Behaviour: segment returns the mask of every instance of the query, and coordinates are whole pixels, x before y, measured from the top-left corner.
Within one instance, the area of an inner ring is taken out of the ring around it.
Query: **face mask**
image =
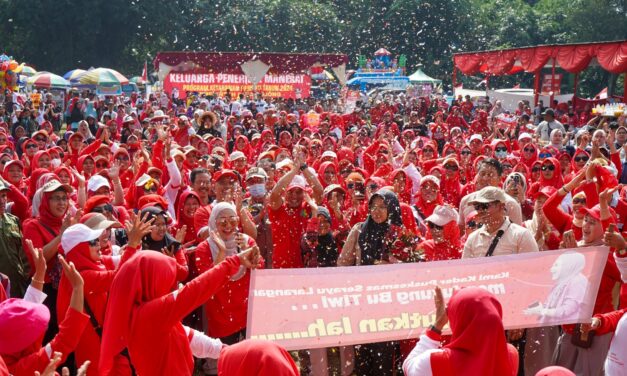
[[[249,190],[250,194],[254,197],[258,197],[262,196],[266,194],[266,189],[265,184],[256,184],[249,186]]]
[[[496,152],[495,153],[496,157],[499,158],[506,158],[507,156],[507,151],[498,151]]]
[[[55,159],[51,159],[51,163],[52,167],[56,168],[60,166],[61,164],[61,159],[57,158],[53,158]]]

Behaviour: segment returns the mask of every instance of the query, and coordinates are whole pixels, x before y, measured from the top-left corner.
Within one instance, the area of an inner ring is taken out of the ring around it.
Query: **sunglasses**
[[[539,158],[543,159],[544,158],[548,158],[552,157],[552,154],[548,153],[540,153],[539,156]]]
[[[533,169],[532,167],[532,172],[538,172],[540,171],[540,167],[534,167]]]
[[[91,246],[96,246],[100,244],[100,243],[99,239],[95,239],[88,241],[88,244]]]
[[[116,160],[119,161],[128,161],[131,160],[127,157],[117,157]]]
[[[35,144],[29,144],[25,147],[28,149],[36,148],[39,147]]]
[[[467,228],[468,227],[471,228],[475,228],[479,225],[473,220],[472,220],[466,223]]]
[[[576,162],[580,162],[582,161],[587,162],[589,159],[589,157],[584,155],[585,156],[578,156],[574,158],[575,163]]]
[[[39,138],[35,138],[34,140],[40,142],[45,142],[46,140],[45,138],[37,137]]]
[[[427,222],[428,227],[433,230],[440,230],[440,232],[443,228],[443,226],[439,226],[431,222]]]
[[[218,219],[216,222],[219,225],[224,226],[227,224],[229,224],[234,227],[238,225],[239,221],[239,218],[234,216],[232,217],[227,217]]]
[[[468,155],[472,154],[472,152],[468,150],[464,150],[460,153],[463,155]]]
[[[92,212],[104,214],[104,212],[107,212],[112,213],[113,211],[113,206],[109,203],[106,204],[102,206],[96,207],[92,209]]]
[[[472,205],[477,212],[481,211],[485,211],[494,203],[476,203]]]
[[[378,189],[378,185],[376,184],[369,184],[368,187],[369,189],[373,190],[373,191]]]
[[[572,200],[573,204],[584,204],[586,203],[586,199],[584,198],[577,198]]]
[[[444,166],[445,169],[451,171],[457,171],[459,170],[458,166],[451,164],[449,165]]]
[[[108,164],[106,163],[97,163],[96,166],[98,168],[108,168]]]
[[[523,148],[524,152],[528,152],[530,153],[535,152],[535,149],[533,148],[524,148],[524,150]]]
[[[364,187],[363,183],[360,183],[351,182],[347,183],[347,188],[350,189],[363,189]]]
[[[501,147],[497,148],[494,150],[498,152],[501,151],[507,151],[507,148]]]
[[[553,171],[555,170],[555,166],[551,165],[545,165],[541,167],[542,171]]]

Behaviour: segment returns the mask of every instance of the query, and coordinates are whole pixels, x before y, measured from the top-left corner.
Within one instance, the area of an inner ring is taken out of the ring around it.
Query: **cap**
[[[532,137],[530,133],[524,132],[520,134],[518,138],[518,141],[525,139],[532,139]]]
[[[277,169],[275,170],[279,170],[285,167],[288,167],[294,162],[288,158],[285,158],[276,164],[275,168]]]
[[[10,186],[2,179],[0,179],[0,191],[10,190]]]
[[[547,198],[551,197],[557,190],[555,187],[551,186],[544,186],[536,195],[536,199],[541,195],[545,196]]]
[[[330,157],[336,159],[337,159],[337,154],[335,152],[331,151],[326,151],[324,152],[323,152],[320,158],[322,159],[326,157]]]
[[[111,187],[108,180],[104,177],[101,175],[97,174],[92,176],[89,180],[87,185],[88,189],[88,191],[94,192],[98,190],[99,188],[107,186],[110,190]]]
[[[50,312],[45,305],[22,299],[11,298],[0,303],[0,353],[5,354],[15,354],[19,353],[42,338],[48,326],[50,318]]]
[[[442,166],[446,166],[447,164],[452,163],[459,167],[459,162],[454,158],[447,158],[442,164]]]
[[[433,183],[437,186],[439,187],[440,185],[440,178],[439,180],[436,176],[430,175],[425,175],[427,176],[423,176],[420,181],[420,186],[428,182],[432,182]]]
[[[300,175],[296,175],[292,180],[288,186],[286,190],[287,191],[289,191],[293,189],[299,189],[306,190],[307,186],[307,185],[306,181],[304,177]]]
[[[257,177],[262,178],[267,180],[268,176],[264,169],[260,167],[251,167],[247,172],[246,176],[246,180],[250,179],[254,177]]]
[[[475,203],[490,203],[498,201],[498,202],[505,203],[506,201],[505,192],[501,189],[496,187],[488,186],[475,193],[473,198],[469,202],[470,204]]]
[[[474,140],[478,140],[482,142],[483,142],[483,139],[481,135],[479,134],[474,134],[469,138],[469,142],[472,142]]]
[[[125,116],[123,120],[123,124],[129,123],[133,123],[134,122],[134,118],[132,116],[128,115],[126,116]]]
[[[101,229],[95,230],[90,228],[84,224],[80,223],[69,227],[63,232],[61,240],[61,245],[63,250],[66,255],[79,244],[85,242],[93,240],[99,238],[102,233],[105,229]]]
[[[327,196],[329,194],[334,191],[341,191],[342,193],[346,193],[346,191],[341,185],[337,184],[331,184],[326,187],[325,188],[323,192],[323,196]]]
[[[151,116],[151,121],[157,121],[162,120],[167,118],[167,117],[162,110],[158,110],[154,112],[152,118]]]
[[[59,181],[55,179],[48,181],[42,188],[43,192],[47,192],[45,193],[57,191],[58,189],[62,189],[66,191],[67,193],[71,193],[74,189],[69,185],[63,184]]]
[[[229,177],[235,180],[238,180],[238,176],[233,170],[227,169],[223,169],[218,171],[213,174],[212,179],[213,182],[217,182],[219,180],[224,177]]]
[[[542,114],[543,116],[547,115],[554,116],[554,112],[553,109],[549,108],[547,108]]]
[[[99,213],[87,213],[81,217],[80,222],[81,223],[94,230],[105,230],[111,227],[120,228],[123,226],[119,222],[115,221],[108,220],[103,214]]]
[[[443,226],[453,221],[456,223],[458,220],[458,215],[457,211],[453,208],[447,205],[438,205],[430,216],[425,219],[425,221],[433,223],[438,226]]]
[[[229,161],[235,161],[239,159],[246,158],[245,154],[243,152],[239,151],[236,151],[232,153],[231,154],[229,157]]]

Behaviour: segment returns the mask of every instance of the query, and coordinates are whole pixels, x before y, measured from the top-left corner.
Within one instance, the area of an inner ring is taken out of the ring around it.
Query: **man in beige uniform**
[[[477,221],[484,225],[469,236],[464,246],[462,258],[469,258],[504,255],[538,251],[537,243],[529,230],[511,221],[506,215],[506,194],[502,189],[491,186],[487,186],[474,194],[470,203],[477,212]]]

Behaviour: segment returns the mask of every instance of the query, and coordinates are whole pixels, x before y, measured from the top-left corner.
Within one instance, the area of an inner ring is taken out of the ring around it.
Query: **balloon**
[[[5,71],[7,71],[9,68],[9,63],[8,61],[4,61],[0,66],[0,70]]]
[[[19,64],[16,61],[12,60],[9,63],[9,70],[13,70],[12,71],[17,69]]]

